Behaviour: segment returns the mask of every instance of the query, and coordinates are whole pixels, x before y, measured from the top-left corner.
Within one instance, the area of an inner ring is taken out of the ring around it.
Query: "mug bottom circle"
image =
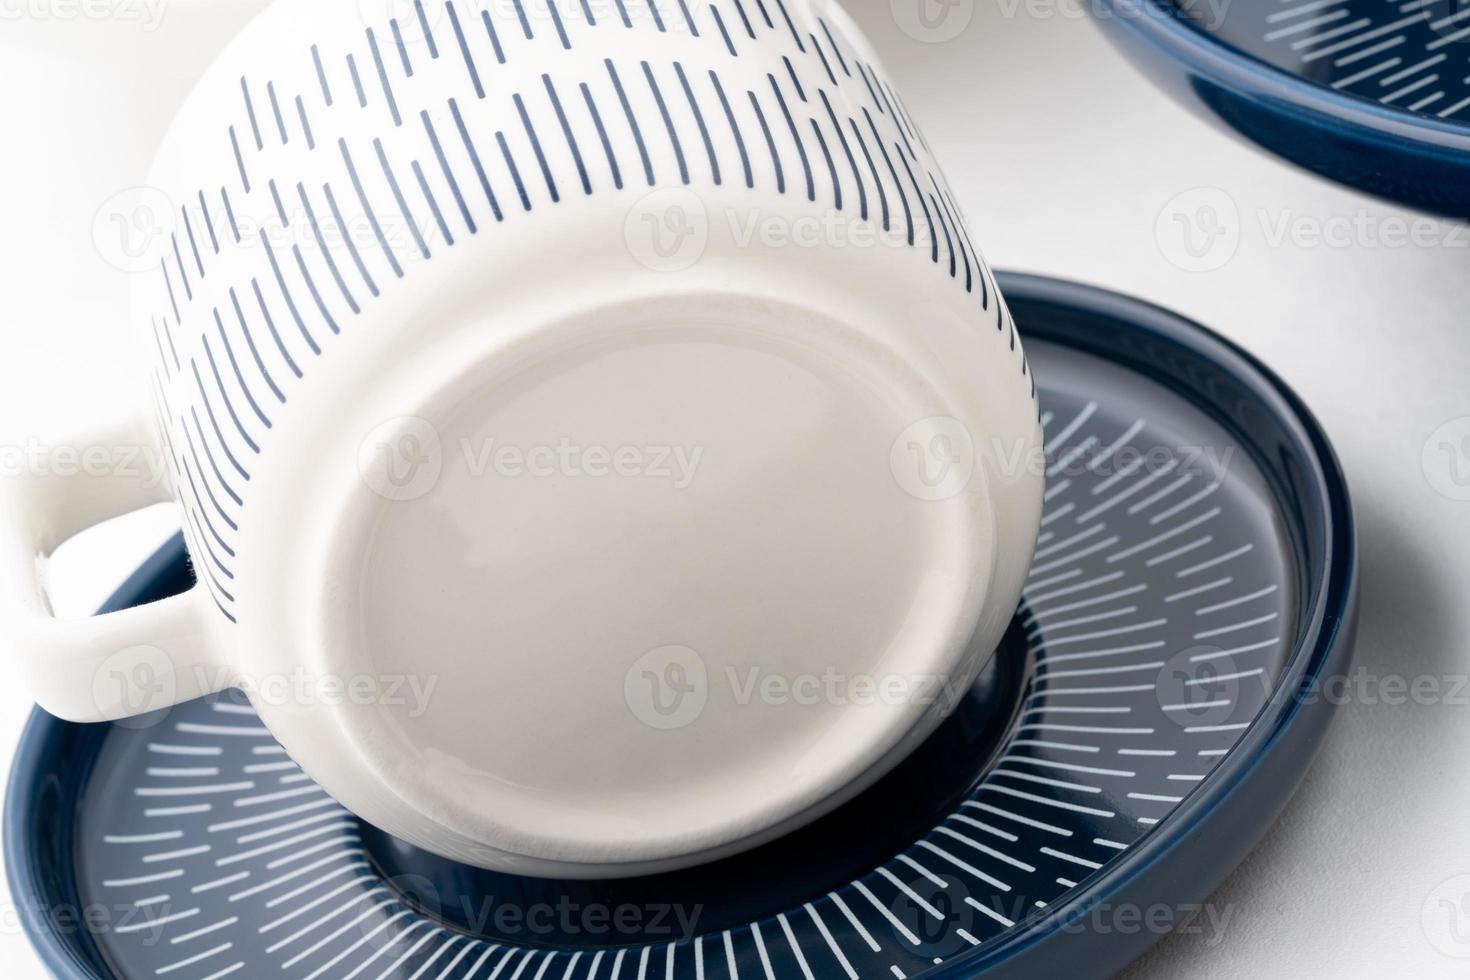
[[[364,478],[340,524],[332,580],[348,582],[344,619],[325,625],[322,647],[331,670],[367,673],[381,692],[392,677],[417,698],[349,707],[341,715],[382,792],[462,836],[462,849],[433,826],[407,827],[371,801],[343,797],[370,818],[386,813],[388,829],[459,861],[527,873],[614,878],[704,862],[811,821],[875,781],[937,724],[990,654],[968,649],[989,584],[994,532],[983,473],[959,450],[975,441],[937,395],[849,325],[786,305],[694,297],[599,311],[501,348],[371,427],[358,459]]]

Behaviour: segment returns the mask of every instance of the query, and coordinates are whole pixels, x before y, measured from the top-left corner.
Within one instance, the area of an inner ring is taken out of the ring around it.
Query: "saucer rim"
[[[1112,863],[1050,904],[1048,909],[982,947],[950,960],[926,976],[935,980],[962,980],[969,977],[1026,978],[1054,975],[1109,976],[1127,966],[1189,919],[1260,841],[1297,790],[1318,751],[1337,707],[1332,698],[1310,697],[1327,678],[1344,675],[1350,667],[1358,622],[1359,570],[1357,529],[1346,478],[1332,444],[1313,413],[1281,377],[1245,349],[1210,329],[1168,309],[1117,292],[1072,281],[1020,273],[996,273],[1007,302],[1078,309],[1111,320],[1210,360],[1232,377],[1250,386],[1285,434],[1294,435],[1303,460],[1312,464],[1309,487],[1296,488],[1317,497],[1323,509],[1327,550],[1322,559],[1301,570],[1310,588],[1298,638],[1267,704],[1217,768],[1146,836]],[[1139,930],[1133,935],[1094,935],[1085,928],[1090,915],[1122,907],[1151,910],[1160,905],[1159,895],[1168,895],[1169,930]],[[1125,366],[1158,380],[1168,380],[1136,363]],[[1033,330],[1031,338],[1058,342]],[[1212,834],[1195,833],[1208,825]]]
[[[1266,833],[1297,788],[1322,742],[1336,707],[1329,698],[1301,698],[1328,677],[1345,674],[1351,660],[1358,605],[1357,537],[1345,476],[1324,431],[1297,395],[1272,371],[1243,349],[1199,324],[1153,304],[1093,286],[1035,275],[1001,272],[996,274],[1002,292],[1012,304],[1078,310],[1207,359],[1252,390],[1310,467],[1300,491],[1315,496],[1322,507],[1327,548],[1321,559],[1302,571],[1310,585],[1300,636],[1269,702],[1218,767],[1148,835],[1099,872],[996,940],[949,960],[925,976],[948,980],[979,976],[1020,978],[1054,974],[1109,975],[1136,959],[1167,934],[1162,930],[1098,936],[1085,928],[1089,916],[1107,908],[1160,906],[1159,895],[1169,895],[1170,928],[1183,922],[1189,906],[1204,902]],[[39,903],[53,896],[79,907],[75,881],[46,880],[44,847],[59,847],[62,867],[69,866],[70,836],[47,834],[48,815],[74,799],[81,780],[67,780],[56,799],[47,799],[48,761],[82,742],[103,737],[109,725],[70,725],[36,708],[27,723],[13,761],[4,803],[3,850],[8,881],[28,937],[46,967],[60,980],[114,980],[117,974],[95,972],[106,961],[85,929],[65,930]],[[108,598],[104,611],[136,604],[177,561],[180,545],[176,537],[153,554]],[[1035,329],[1032,338],[1075,347],[1075,339],[1061,340]],[[1143,365],[1129,363],[1128,368],[1149,374]]]

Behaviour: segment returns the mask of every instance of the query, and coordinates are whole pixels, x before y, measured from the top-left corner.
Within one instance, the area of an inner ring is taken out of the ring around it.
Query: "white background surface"
[[[945,43],[921,43],[900,30],[886,0],[855,0],[851,9],[873,35],[943,161],[992,264],[1093,282],[1162,303],[1224,332],[1259,355],[1300,391],[1334,438],[1352,482],[1362,535],[1363,618],[1358,657],[1367,693],[1345,705],[1317,764],[1276,829],[1212,901],[1229,922],[1222,936],[1170,938],[1131,971],[1135,977],[1461,977],[1470,973],[1470,877],[1470,808],[1470,690],[1450,703],[1392,704],[1372,678],[1428,678],[1449,692],[1470,668],[1470,503],[1451,499],[1453,464],[1470,476],[1470,456],[1443,455],[1431,438],[1444,424],[1470,416],[1470,233],[1373,202],[1281,165],[1195,120],[1150,87],[1107,45],[1073,0],[953,0],[945,26],[959,35]],[[149,154],[193,76],[254,5],[253,0],[151,0],[162,16],[152,32],[126,14],[144,11],[143,0],[111,0],[112,18],[64,20],[64,0],[35,0],[0,8],[0,315],[0,446],[47,439],[117,405],[129,389],[121,317],[127,277],[102,261],[92,240],[93,215],[107,198],[144,180]],[[60,602],[74,611],[92,607],[170,531],[166,511],[106,532],[68,555]],[[1232,232],[1205,256],[1212,271],[1186,272],[1175,212],[1198,219],[1200,203],[1215,205]],[[0,922],[0,973],[17,978],[44,975],[7,904]],[[14,684],[0,686],[0,754],[15,745],[29,705]],[[1439,900],[1459,903],[1460,945],[1447,940],[1453,910]]]

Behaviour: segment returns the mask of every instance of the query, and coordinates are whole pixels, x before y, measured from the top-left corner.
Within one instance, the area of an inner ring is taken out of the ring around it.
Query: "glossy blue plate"
[[[1288,161],[1365,192],[1445,216],[1470,218],[1470,4],[1464,0],[1100,0],[1094,9],[1110,37],[1157,82],[1186,105]]]
[[[938,733],[888,778],[836,813],[776,843],[725,862],[671,875],[607,883],[526,879],[460,867],[397,842],[352,816],[299,771],[238,694],[212,698],[120,725],[78,726],[35,714],[15,763],[6,805],[5,846],[11,885],[42,959],[61,978],[244,977],[546,980],[720,978],[1099,976],[1113,972],[1190,916],[1268,828],[1310,762],[1332,713],[1319,685],[1347,669],[1355,615],[1354,536],[1346,491],[1329,446],[1299,401],[1259,364],[1207,331],[1158,308],[1083,286],[1010,274],[1001,283],[1029,342],[1049,441],[1046,519],[1022,610],[986,673]],[[149,560],[108,605],[111,609],[157,599],[190,585],[187,561],[177,541]]]

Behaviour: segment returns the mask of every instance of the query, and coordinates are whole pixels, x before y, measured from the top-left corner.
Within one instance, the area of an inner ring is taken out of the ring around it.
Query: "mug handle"
[[[75,534],[100,523],[172,499],[165,481],[151,486],[149,467],[104,466],[102,472],[91,472],[75,458],[63,463],[54,445],[30,457],[22,471],[0,481],[0,613],[7,642],[18,651],[20,664],[35,699],[46,711],[72,722],[113,721],[168,707],[231,686],[230,673],[219,651],[208,595],[200,582],[186,592],[155,603],[79,620],[60,620],[54,616],[45,590],[46,562],[55,549]],[[144,449],[156,446],[151,419],[140,413],[129,419],[125,418],[59,444],[80,455],[90,447]]]

